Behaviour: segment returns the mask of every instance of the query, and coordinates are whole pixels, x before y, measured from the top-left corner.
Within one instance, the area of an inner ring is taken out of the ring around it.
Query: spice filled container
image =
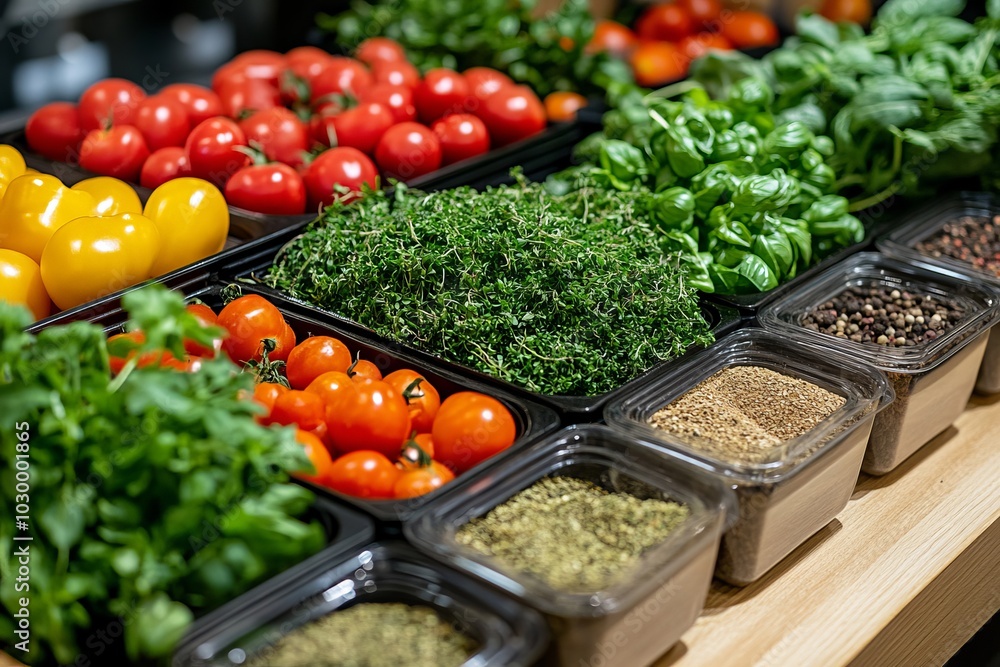
[[[614,428],[661,445],[664,450],[712,473],[735,489],[739,507],[738,518],[723,537],[715,575],[730,583],[743,586],[757,579],[834,518],[846,506],[855,486],[876,412],[893,399],[884,373],[838,352],[821,353],[793,340],[755,328],[736,331],[638,390],[608,405],[604,418]]]
[[[963,192],[949,195],[917,210],[908,212],[894,231],[878,240],[878,248],[887,255],[910,261],[917,261],[957,272],[970,274],[973,280],[982,280],[1000,286],[1000,198],[988,193]],[[995,330],[990,337],[974,390],[984,394],[1000,393],[1000,330]]]
[[[545,624],[539,614],[467,576],[440,565],[402,542],[383,542],[287,572],[230,603],[189,631],[174,655],[173,667],[331,667],[344,664],[345,656],[358,661],[354,664],[394,664],[412,667],[527,667],[534,664],[549,642]]]
[[[543,664],[577,667],[582,664],[633,667],[649,664],[666,652],[695,621],[703,606],[711,579],[721,533],[736,506],[731,493],[719,480],[689,464],[660,454],[653,446],[597,425],[570,427],[541,441],[518,456],[461,483],[403,526],[405,535],[419,548],[533,606],[545,615],[554,640]]]
[[[998,293],[991,285],[970,281],[960,275],[900,261],[875,253],[861,253],[823,273],[801,291],[777,301],[760,315],[762,325],[778,334],[796,339],[825,351],[839,351],[884,370],[896,395],[895,401],[876,417],[863,465],[864,472],[875,475],[886,474],[945,429],[963,412],[973,389],[990,331],[998,316]]]

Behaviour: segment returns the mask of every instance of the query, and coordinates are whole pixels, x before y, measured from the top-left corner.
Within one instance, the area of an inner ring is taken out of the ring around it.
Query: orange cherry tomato
[[[360,450],[345,454],[334,461],[329,473],[327,484],[330,488],[348,495],[365,498],[386,499],[394,497],[394,487],[401,474],[389,459],[379,452],[367,450]]]
[[[679,49],[686,58],[690,60],[694,60],[701,57],[712,50],[725,51],[732,50],[733,46],[726,37],[717,33],[703,32],[684,39],[679,45]]]
[[[324,422],[324,405],[322,399],[316,394],[298,390],[289,390],[278,395],[275,400],[268,419],[268,423],[275,423],[283,425],[296,425],[301,429],[309,431],[316,428]]]
[[[436,458],[460,474],[509,447],[516,439],[516,426],[513,416],[503,404],[494,398],[475,392],[459,392],[448,397],[441,405],[433,424],[432,436]]]
[[[266,421],[270,415],[275,402],[279,396],[289,391],[288,387],[277,383],[263,382],[258,384],[254,387],[253,400],[264,407],[268,411],[263,415],[258,417],[258,421]]]
[[[305,389],[306,392],[313,393],[320,396],[326,406],[333,403],[344,389],[351,386],[353,381],[346,373],[337,371],[330,371],[320,375],[311,382]]]
[[[636,81],[640,85],[646,87],[657,87],[681,79],[686,75],[688,67],[688,60],[680,50],[675,45],[664,42],[648,42],[640,45],[632,54],[631,61]]]
[[[359,381],[370,379],[373,380],[381,380],[382,376],[381,372],[375,364],[367,360],[358,359],[346,370],[347,374],[353,379]]]
[[[436,461],[432,461],[429,466],[404,471],[394,485],[394,494],[396,498],[404,499],[421,496],[432,492],[454,480],[454,474],[444,465]]]
[[[820,8],[819,13],[826,18],[835,22],[848,22],[866,25],[870,22],[872,15],[872,8],[870,0],[824,0]]]
[[[623,24],[610,20],[597,20],[593,36],[585,48],[586,52],[591,53],[607,52],[618,57],[625,57],[638,45],[638,39],[634,32]]]
[[[434,447],[432,435],[429,433],[420,433],[412,437],[403,445],[397,465],[400,469],[405,470],[412,469],[420,467],[423,458],[433,459],[434,455]]]
[[[340,393],[334,401],[326,406],[326,421],[330,440],[339,452],[348,452],[362,450],[375,450],[395,461],[405,440],[411,433],[411,420],[408,407],[401,394],[384,381],[363,380],[353,382]]]
[[[213,340],[211,348],[190,340],[184,340],[184,346],[185,350],[189,355],[205,357],[214,357],[221,350],[223,339],[221,335]],[[199,320],[203,327],[217,326],[217,315],[209,306],[199,303],[187,304],[187,310]]]
[[[305,340],[294,348],[289,355],[286,364],[286,374],[292,389],[304,389],[314,380],[325,372],[334,371],[344,372],[351,366],[351,354],[347,347],[338,339],[327,336],[313,336]]]
[[[748,11],[735,11],[727,21],[723,21],[721,30],[722,34],[738,49],[744,49],[777,45],[779,39],[779,35],[776,25],[768,16],[760,12]]]
[[[654,5],[645,10],[636,23],[636,33],[641,40],[674,42],[678,42],[695,31],[695,24],[689,12],[678,4],[666,3]]]
[[[316,484],[326,486],[329,482],[334,463],[332,457],[321,439],[311,432],[299,429],[296,433],[296,439],[304,447],[306,454],[315,470],[313,474],[296,473],[297,477]]]
[[[547,117],[550,122],[565,122],[570,121],[576,118],[577,111],[587,105],[587,99],[582,95],[572,92],[556,91],[545,97],[544,104]]]
[[[702,30],[718,30],[720,26],[720,19],[723,8],[722,3],[718,0],[677,0],[677,5],[685,10],[691,18],[694,24],[695,29]]]
[[[406,401],[412,421],[412,429],[422,433],[429,433],[441,403],[440,395],[430,382],[420,374],[410,369],[402,369],[385,376],[384,381],[395,389]]]
[[[295,345],[295,334],[287,324],[281,312],[271,303],[259,295],[251,294],[237,298],[225,306],[218,315],[217,324],[228,331],[228,335],[223,342],[222,348],[232,360],[239,364],[244,364],[251,360],[260,361],[265,338],[275,341],[275,348],[269,355],[269,360],[286,360]]]

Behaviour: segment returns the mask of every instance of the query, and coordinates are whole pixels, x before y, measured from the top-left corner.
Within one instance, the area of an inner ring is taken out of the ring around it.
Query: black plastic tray
[[[243,294],[262,294],[280,310],[300,341],[311,335],[326,335],[341,339],[353,354],[361,352],[361,357],[375,363],[383,375],[406,367],[422,372],[444,398],[458,391],[476,391],[491,395],[505,404],[515,419],[518,437],[511,447],[474,467],[469,473],[489,468],[541,437],[556,430],[560,424],[557,414],[549,408],[455,373],[451,368],[435,360],[428,361],[411,356],[403,349],[382,344],[367,330],[352,322],[324,313],[283,297],[276,292],[244,285]],[[399,522],[440,495],[440,491],[407,500],[370,500],[351,496],[300,480],[299,482],[319,495],[325,495],[351,505],[380,520],[379,530],[393,535]],[[218,312],[223,304],[221,291],[228,283],[217,282],[184,291],[189,298],[197,298]],[[122,332],[126,314],[119,309],[99,315],[92,322],[101,326],[110,334]]]
[[[480,667],[523,667],[534,663],[546,648],[549,636],[544,620],[537,612],[459,572],[438,564],[400,541],[372,544],[351,554],[329,555],[320,561],[306,563],[272,579],[195,623],[176,651],[173,667],[233,666],[245,664],[247,658],[268,647],[298,627],[343,607],[366,602],[399,602],[432,607],[479,643],[478,653],[469,662]]]

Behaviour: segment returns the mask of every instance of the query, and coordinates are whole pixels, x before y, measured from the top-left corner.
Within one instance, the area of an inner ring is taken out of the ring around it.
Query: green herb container
[[[963,275],[968,275],[970,280],[988,282],[1000,287],[1000,273],[979,269],[971,264],[947,256],[935,257],[916,249],[919,244],[938,235],[945,225],[964,217],[994,217],[1000,214],[1000,198],[990,193],[980,192],[959,192],[940,198],[930,205],[909,210],[897,220],[898,226],[894,231],[878,239],[877,246],[884,254],[904,261],[920,263]],[[1000,393],[1000,331],[994,331],[990,336],[979,372],[975,388],[978,393],[990,395]]]
[[[877,253],[861,253],[826,271],[800,291],[776,302],[760,315],[761,324],[770,331],[814,347],[823,354],[833,351],[845,354],[872,365],[885,372],[896,395],[896,400],[876,417],[862,469],[868,474],[881,475],[890,472],[951,424],[964,410],[973,389],[992,326],[1000,315],[1000,293],[989,284],[971,282],[964,276],[925,265],[921,266],[887,257]],[[804,328],[803,321],[806,315],[825,302],[852,287],[909,291],[959,303],[965,314],[953,328],[931,341],[910,347],[888,348],[874,344],[860,343]]]
[[[676,458],[665,456],[654,446],[598,425],[569,427],[539,442],[516,458],[466,480],[403,525],[405,534],[417,547],[521,600],[545,614],[554,640],[543,664],[564,666],[595,665],[634,667],[650,664],[667,651],[696,620],[703,607],[711,579],[721,534],[736,505],[731,493],[720,480]],[[466,523],[485,514],[544,477],[563,475],[588,480],[609,491],[622,491],[641,498],[657,498],[681,503],[689,509],[689,517],[662,542],[646,551],[629,575],[599,590],[559,590],[533,575],[509,568],[497,560],[456,542],[456,532]]]
[[[715,575],[729,583],[742,586],[757,580],[833,519],[846,506],[855,486],[877,410],[891,403],[893,394],[883,373],[842,353],[821,353],[797,341],[756,328],[737,331],[634,392],[608,405],[604,418],[615,429],[658,444],[666,452],[711,473],[734,489],[739,503],[739,517],[723,536]],[[721,370],[738,366],[757,366],[808,382],[844,398],[845,404],[803,435],[781,442],[751,462],[707,452],[697,439],[655,428],[649,423],[651,416]]]
[[[175,652],[173,667],[233,667],[247,664],[266,654],[273,645],[310,622],[358,604],[391,602],[428,607],[477,644],[464,667],[527,667],[534,664],[549,640],[541,615],[461,573],[442,566],[402,542],[379,542],[347,553],[329,554],[327,558],[287,571],[237,599],[197,625]],[[327,665],[337,657],[326,655]]]

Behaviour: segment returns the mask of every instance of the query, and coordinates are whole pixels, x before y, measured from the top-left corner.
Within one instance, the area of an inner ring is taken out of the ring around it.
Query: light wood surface
[[[847,508],[831,523],[760,580],[742,589],[715,582],[701,617],[673,649],[656,663],[656,667],[784,666],[851,667],[940,666],[1000,608],[1000,400],[974,397],[959,420],[890,474],[879,478],[862,475]]]

